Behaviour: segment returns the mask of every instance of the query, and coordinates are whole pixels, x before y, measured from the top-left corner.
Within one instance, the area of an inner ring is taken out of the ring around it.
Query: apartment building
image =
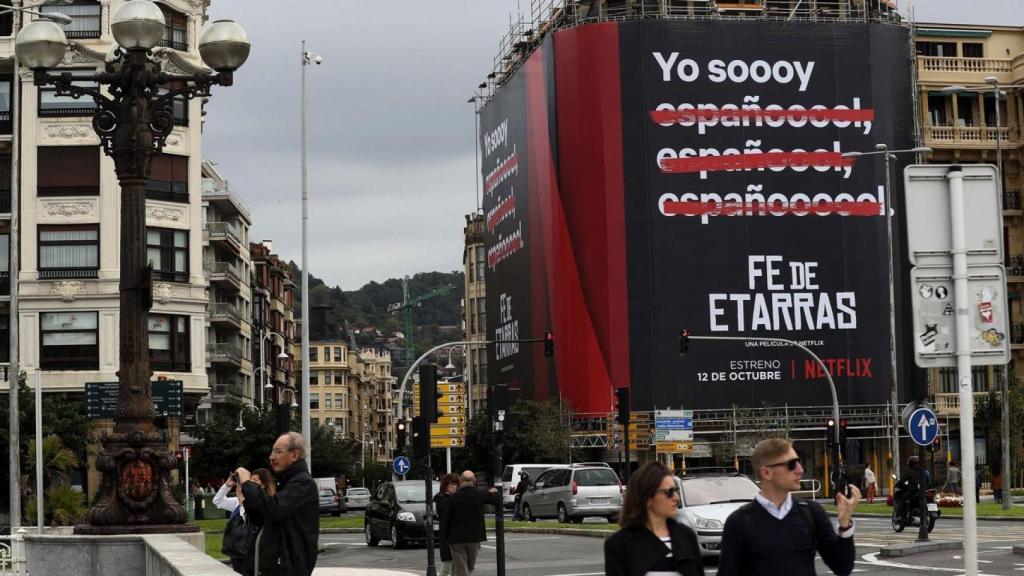
[[[200,410],[206,411],[217,405],[252,404],[260,398],[261,388],[255,383],[253,354],[252,301],[251,279],[253,274],[250,252],[249,233],[252,222],[251,212],[211,162],[202,161],[203,245],[203,260],[209,283],[208,291],[207,366],[210,393]]]
[[[254,400],[258,404],[265,402],[290,404],[296,396],[296,376],[292,360],[300,354],[292,351],[297,339],[297,329],[293,311],[296,287],[288,263],[272,252],[272,243],[268,241],[249,244],[252,266],[252,322],[252,332],[251,347],[248,352],[254,360],[255,367]]]
[[[1010,311],[1011,371],[1019,380],[1024,374],[1024,303],[1024,207],[1021,203],[1022,177],[1021,148],[1024,144],[1021,129],[1024,124],[1024,101],[1020,85],[1024,80],[1024,31],[1019,27],[918,24],[915,28],[917,87],[922,144],[934,150],[928,161],[934,163],[997,164],[997,154],[1001,154],[1003,173],[1003,239]],[[930,370],[929,390],[940,417],[951,420],[950,444],[955,458],[959,458],[958,424],[959,396],[955,369]],[[1000,387],[1004,373],[1001,367],[974,367],[973,387],[976,400]],[[983,437],[976,436],[976,454],[979,464],[985,464],[998,459],[998,454],[988,454]],[[1002,87],[1003,95],[997,100],[993,81]]]
[[[462,303],[463,330],[462,339],[466,341],[483,341],[487,339],[486,288],[486,251],[484,243],[484,217],[482,213],[466,214],[466,225],[464,229],[464,250],[463,254],[464,276],[464,297]],[[465,378],[469,387],[469,412],[471,416],[487,409],[487,350],[485,345],[470,345],[465,364]]]

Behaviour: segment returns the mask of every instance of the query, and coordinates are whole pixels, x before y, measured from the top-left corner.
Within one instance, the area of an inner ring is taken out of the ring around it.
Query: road
[[[506,575],[513,576],[603,576],[603,542],[601,538],[562,535],[512,533],[506,535]],[[923,576],[927,574],[954,576],[963,573],[961,551],[946,551],[910,556],[894,561],[878,558],[879,547],[887,544],[915,541],[917,532],[909,529],[900,534],[894,534],[887,518],[858,518],[856,527],[857,555],[855,574],[869,576]],[[321,535],[321,542],[327,546],[327,552],[321,555],[317,565],[390,569],[421,575],[425,573],[426,553],[423,548],[393,550],[386,542],[375,548],[366,547],[361,534]],[[1024,556],[1011,554],[1013,544],[1024,543],[1024,522],[992,522],[980,521],[978,525],[979,545],[979,575],[1024,575]],[[496,574],[494,533],[490,532],[481,552],[476,573],[482,576]],[[962,539],[961,520],[941,518],[932,533],[932,540]],[[706,573],[710,576],[716,574],[716,563],[710,560],[706,565]],[[819,574],[831,573],[819,559],[816,566]]]

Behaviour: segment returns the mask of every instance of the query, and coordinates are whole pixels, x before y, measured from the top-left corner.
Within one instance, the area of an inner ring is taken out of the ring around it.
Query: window
[[[983,58],[983,44],[979,43],[968,43],[966,42],[962,44],[962,49],[963,57],[970,58]]]
[[[479,376],[476,383],[485,386],[488,384],[488,363],[486,350],[480,350],[478,367],[479,365]]]
[[[12,181],[11,166],[11,155],[0,155],[0,213],[11,213],[11,185]],[[0,115],[0,126],[3,125],[2,115]],[[0,133],[4,133],[2,127],[0,127]]]
[[[954,42],[941,42],[919,41],[916,44],[917,56],[946,57],[957,57],[957,44]]]
[[[47,370],[98,370],[98,312],[54,312],[40,314],[40,368]]]
[[[327,393],[324,398],[325,404],[325,409],[329,410],[333,409],[332,401],[332,397],[331,394]]]
[[[85,225],[81,226],[39,226],[39,279],[72,278],[96,278],[98,269],[99,242],[97,225]]]
[[[342,348],[340,347],[334,347],[334,362],[339,363],[343,361],[342,358]]]
[[[65,36],[69,39],[78,39],[99,38],[101,34],[101,6],[94,0],[71,0],[70,5],[66,2],[59,5],[45,5],[40,7],[40,11],[44,14],[53,13],[61,13],[72,18],[72,22],[63,26]]]
[[[977,366],[971,368],[972,378],[972,387],[974,392],[986,392],[991,389],[990,385],[989,370],[987,366]],[[959,389],[958,387],[957,370],[954,368],[940,368],[939,373],[942,393],[951,394],[958,393]]]
[[[314,362],[318,362],[318,348],[316,347],[309,347],[309,359],[311,363]]]
[[[0,295],[10,295],[10,275],[9,266],[10,234],[4,233],[0,235]]]
[[[187,29],[188,19],[185,15],[171,9],[161,4],[159,6],[164,15],[165,23],[163,36],[159,45],[174,49],[184,51],[188,49],[187,40]]]
[[[310,393],[310,409],[312,410],[319,409],[319,393]]]
[[[146,195],[147,199],[164,201],[189,203],[188,188],[188,157],[165,154],[161,154],[153,157],[151,165],[151,174],[146,186]]]
[[[188,283],[188,231],[157,228],[147,228],[147,253],[149,263],[153,265],[155,279],[164,281]]]
[[[346,385],[346,372],[339,372],[335,374],[334,381],[335,385]]]
[[[173,97],[171,104],[171,109],[174,125],[186,127],[189,125],[188,108],[188,99],[183,95]],[[171,90],[185,87],[185,82],[173,82],[162,86],[158,91],[162,95]]]
[[[100,151],[98,146],[42,146],[37,148],[37,196],[98,195],[100,183]]]
[[[179,372],[188,372],[191,368],[190,362],[189,323],[188,317],[183,316],[159,315],[151,314],[149,318],[149,354],[152,370]]]
[[[12,82],[10,78],[0,77],[0,133],[5,134],[10,134],[12,129],[10,113],[11,97],[11,92]]]
[[[90,116],[96,111],[96,104],[90,96],[85,96],[77,98],[57,94],[57,88],[53,86],[39,87],[38,117],[67,117]],[[60,69],[52,71],[53,75],[65,72],[79,75],[95,73],[93,69]],[[77,80],[72,83],[77,86],[93,88],[98,88],[98,82],[87,80]]]
[[[476,299],[477,311],[476,317],[477,321],[476,332],[485,333],[487,329],[486,320],[486,305],[485,298],[481,297]]]
[[[479,246],[475,249],[476,257],[476,281],[484,281],[486,268],[485,261],[485,251],[483,246]]]

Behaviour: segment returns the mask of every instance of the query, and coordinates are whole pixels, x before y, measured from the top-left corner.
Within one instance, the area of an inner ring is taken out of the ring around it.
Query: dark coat
[[[318,550],[319,516],[318,488],[310,475],[305,461],[300,459],[277,476],[278,487],[274,496],[270,496],[255,482],[246,482],[242,486],[247,514],[254,512],[263,518],[263,528],[257,539],[255,548],[257,576],[307,576],[312,573],[317,559]]]
[[[462,543],[479,543],[487,540],[484,519],[484,504],[491,504],[499,507],[502,503],[500,495],[496,493],[479,491],[475,486],[461,486],[454,495],[450,497],[448,504],[448,513],[441,523],[440,530],[447,534],[448,545]]]
[[[666,555],[666,546],[652,531],[644,528],[623,528],[605,541],[604,547],[606,576],[644,576],[658,560]],[[683,576],[703,576],[704,572],[700,549],[696,535],[687,527],[668,519],[667,521],[676,571]]]
[[[440,492],[434,495],[433,499],[435,510],[439,525],[439,546],[440,558],[442,562],[447,562],[453,560],[448,540],[448,535],[445,525],[445,520],[449,512],[449,502],[452,495]]]

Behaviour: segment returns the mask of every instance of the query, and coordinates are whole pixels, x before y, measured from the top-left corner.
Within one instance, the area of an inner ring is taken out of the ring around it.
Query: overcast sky
[[[247,28],[253,47],[248,63],[236,74],[234,87],[214,90],[205,124],[204,155],[215,163],[253,212],[252,240],[273,239],[275,253],[300,263],[300,41],[323,56],[323,65],[308,67],[309,115],[310,272],[349,291],[371,281],[421,272],[461,270],[463,216],[475,208],[474,107],[466,101],[490,70],[500,37],[508,30],[509,14],[517,10],[517,0],[274,0],[212,0],[211,18],[233,18]],[[1024,25],[1023,0],[917,0],[914,4],[917,21]]]

